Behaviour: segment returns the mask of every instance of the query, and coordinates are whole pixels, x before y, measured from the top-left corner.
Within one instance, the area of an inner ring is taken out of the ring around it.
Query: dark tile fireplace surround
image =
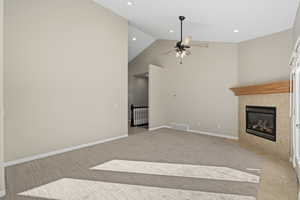
[[[246,106],[246,131],[247,133],[255,135],[275,142],[276,140],[276,107],[272,107],[252,106]]]

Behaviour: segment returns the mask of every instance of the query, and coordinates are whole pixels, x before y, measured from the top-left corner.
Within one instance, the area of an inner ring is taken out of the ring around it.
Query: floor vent
[[[188,131],[189,129],[189,125],[185,124],[170,123],[171,128],[177,130],[184,131]]]

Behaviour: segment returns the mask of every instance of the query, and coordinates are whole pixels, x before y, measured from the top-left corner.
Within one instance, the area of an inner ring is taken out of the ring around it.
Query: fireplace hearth
[[[276,141],[276,107],[272,107],[252,106],[246,106],[246,132],[272,141]]]

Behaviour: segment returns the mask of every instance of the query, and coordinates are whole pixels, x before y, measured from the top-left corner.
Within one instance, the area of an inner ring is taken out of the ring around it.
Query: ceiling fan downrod
[[[179,16],[179,20],[181,21],[181,43],[183,40],[183,21],[187,18],[184,16]]]

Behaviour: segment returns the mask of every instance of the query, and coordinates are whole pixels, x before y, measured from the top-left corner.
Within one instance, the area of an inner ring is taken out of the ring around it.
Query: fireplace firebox
[[[276,140],[276,107],[271,107],[251,106],[246,106],[246,131],[247,133],[255,135],[275,142]]]

